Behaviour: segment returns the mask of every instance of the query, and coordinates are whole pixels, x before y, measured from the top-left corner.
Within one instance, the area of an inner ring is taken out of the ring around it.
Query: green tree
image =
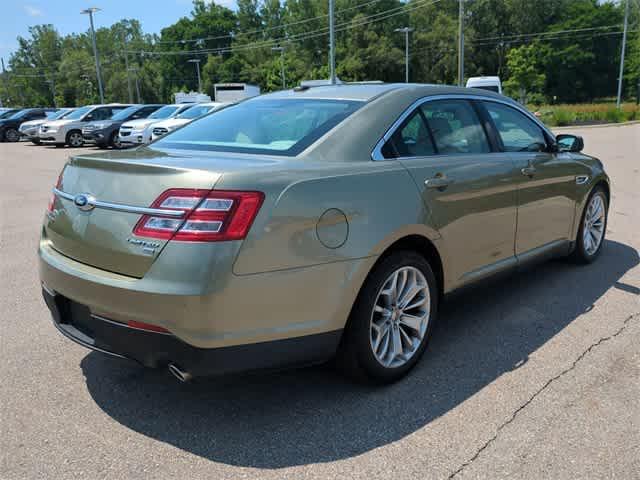
[[[520,99],[520,103],[526,103],[534,94],[540,94],[544,85],[546,77],[544,73],[540,73],[543,69],[539,59],[544,56],[546,47],[537,44],[525,45],[510,50],[507,56],[507,65],[509,72],[509,78],[504,84],[506,94]]]

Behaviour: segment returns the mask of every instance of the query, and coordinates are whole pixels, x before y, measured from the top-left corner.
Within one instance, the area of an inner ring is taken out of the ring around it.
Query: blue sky
[[[110,25],[123,18],[134,18],[140,21],[144,31],[150,33],[159,32],[162,28],[175,22],[178,18],[189,15],[192,5],[191,0],[49,0],[25,0],[21,1],[7,0],[2,6],[2,18],[0,22],[0,55],[7,63],[11,52],[17,48],[17,36],[28,37],[28,26],[46,23],[52,24],[62,34],[86,31],[89,27],[88,17],[79,13],[84,8],[94,5],[103,9],[94,16],[96,28]],[[235,0],[214,0],[219,4],[235,9]]]

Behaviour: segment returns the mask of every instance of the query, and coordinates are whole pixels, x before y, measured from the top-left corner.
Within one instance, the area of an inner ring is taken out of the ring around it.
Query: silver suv
[[[81,147],[84,143],[82,132],[83,126],[89,122],[109,119],[116,113],[130,106],[129,104],[124,104],[112,103],[114,104],[96,105],[90,105],[79,108],[62,119],[46,122],[41,125],[38,133],[40,141],[47,144],[53,144],[57,147],[68,145],[72,147]]]

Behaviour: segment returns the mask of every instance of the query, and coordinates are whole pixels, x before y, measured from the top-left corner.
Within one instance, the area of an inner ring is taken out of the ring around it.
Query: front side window
[[[469,102],[462,100],[443,100],[424,103],[421,108],[434,139],[438,154],[473,154],[490,152],[491,148],[483,128],[475,111]]]
[[[109,119],[112,115],[111,109],[107,107],[103,107],[101,108],[97,108],[90,112],[83,120],[86,121],[97,121]]]
[[[537,152],[546,151],[547,147],[547,143],[543,131],[537,124],[520,112],[515,109],[508,106],[493,102],[484,102],[484,105],[488,112],[500,136],[505,152]]]
[[[213,114],[198,119],[164,137],[152,145],[161,148],[174,148],[231,152],[275,154],[292,156],[299,153],[356,110],[363,102],[346,100],[312,99],[263,99],[257,98],[219,110]]]

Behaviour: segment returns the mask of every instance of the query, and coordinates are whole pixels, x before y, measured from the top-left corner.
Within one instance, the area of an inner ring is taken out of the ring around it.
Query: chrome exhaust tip
[[[177,366],[172,363],[168,365],[169,372],[180,381],[184,383],[189,382],[193,377],[191,373],[182,370]]]

